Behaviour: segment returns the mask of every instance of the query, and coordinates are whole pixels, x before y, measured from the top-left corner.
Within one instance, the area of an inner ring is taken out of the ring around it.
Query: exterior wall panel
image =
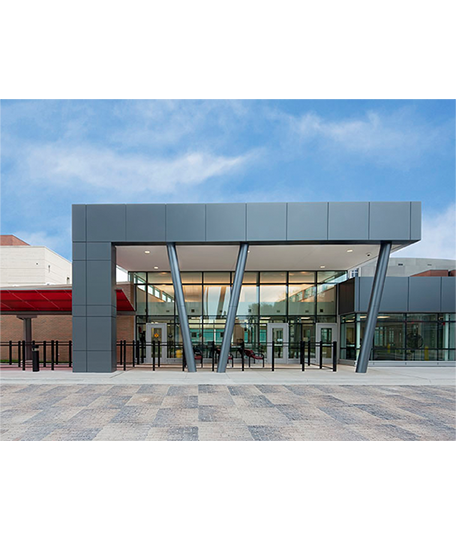
[[[329,224],[328,235],[328,240],[341,241],[364,240],[369,240],[369,203],[365,202],[329,202],[329,216],[328,220]]]
[[[369,239],[381,241],[385,239],[402,240],[410,240],[410,202],[370,202],[370,210]]]
[[[249,203],[247,206],[247,241],[286,241],[287,237],[287,207],[286,203]]]
[[[288,209],[287,240],[328,240],[328,203],[298,203],[288,203]]]
[[[210,204],[206,205],[206,242],[229,241],[246,241],[246,205],[241,203],[237,204]]]

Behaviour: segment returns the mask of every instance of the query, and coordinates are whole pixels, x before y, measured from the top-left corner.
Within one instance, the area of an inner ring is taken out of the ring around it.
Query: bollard
[[[158,368],[160,368],[161,356],[161,343],[159,339],[157,345],[158,343],[157,360],[157,364]]]
[[[136,347],[135,340],[133,340],[132,343],[132,366],[135,367],[135,363]]]
[[[154,372],[155,370],[155,340],[153,340],[152,343],[152,366]]]
[[[46,366],[46,359],[47,361],[46,354],[46,341],[43,341],[43,368],[47,367]]]
[[[305,371],[305,358],[304,351],[305,345],[303,341],[301,341],[300,346],[300,355],[301,367],[302,371]]]
[[[9,344],[9,365],[12,365],[12,342],[10,339]]]
[[[307,345],[308,359],[308,366],[312,365],[311,364],[311,343],[310,338]]]
[[[215,352],[216,351],[212,350],[212,371],[214,371],[215,367]]]
[[[125,342],[125,348],[124,352],[125,356],[124,357],[123,370],[126,371],[126,365],[127,361],[126,360],[127,352],[127,348],[126,339]]]
[[[18,366],[20,369],[21,365],[21,344],[19,340],[18,342]]]
[[[40,370],[39,365],[39,348],[35,346],[32,350],[32,368],[33,372],[37,372]]]
[[[119,348],[119,360],[121,367],[123,364],[123,350],[122,341],[121,341],[117,343],[117,344]]]
[[[59,342],[60,341],[56,340],[55,345],[55,364],[58,365],[59,363]]]
[[[185,366],[186,362],[185,355],[185,350],[183,347],[182,354],[182,371],[185,371]]]
[[[322,369],[323,365],[323,343],[321,340],[319,343],[319,368]]]
[[[70,340],[69,343],[69,367],[72,367],[72,340]]]
[[[275,350],[274,352],[275,346],[275,342],[273,339],[272,344],[272,348],[271,365],[271,370],[274,371],[275,367]]]
[[[54,370],[55,355],[54,344],[54,340],[51,340],[51,370]]]
[[[22,370],[25,370],[26,368],[26,342],[24,341],[22,341]]]
[[[337,370],[337,342],[335,341],[333,341],[332,351],[333,355],[333,372],[336,372]]]

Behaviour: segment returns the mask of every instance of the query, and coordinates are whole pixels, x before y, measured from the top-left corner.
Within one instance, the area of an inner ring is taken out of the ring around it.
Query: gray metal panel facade
[[[348,203],[342,202],[329,202],[328,225],[328,239],[336,241],[365,240],[369,239],[369,202],[352,202]]]
[[[72,212],[73,242],[73,315],[74,371],[91,371],[110,372],[116,369],[116,307],[115,285],[116,261],[115,244],[162,243],[168,242],[185,243],[234,243],[245,241],[252,243],[377,243],[381,241],[398,241],[407,244],[420,239],[421,223],[421,203],[370,203],[366,202],[344,203],[294,203],[173,204],[119,204],[73,205]],[[355,308],[365,300],[360,289],[355,287]],[[400,294],[388,293],[388,285],[384,294],[397,304],[402,302]],[[407,228],[405,217],[409,204],[409,238],[402,238]]]
[[[411,209],[411,232],[410,239],[413,241],[419,241],[421,238],[421,219],[422,213],[421,206],[421,202],[416,202],[414,201],[410,203]]]
[[[385,313],[455,313],[456,296],[455,285],[456,277],[429,277],[387,277],[383,294],[380,311]],[[369,277],[355,278],[354,303],[356,312],[367,312],[373,279]]]
[[[409,277],[409,301],[408,312],[441,312],[441,277]]]
[[[166,239],[166,204],[126,204],[126,241],[141,242],[139,241],[152,242],[164,242]]]
[[[456,312],[456,286],[455,288],[456,281],[456,277],[441,277],[441,311],[451,313]]]
[[[98,204],[94,205],[87,205],[87,241],[91,242],[108,241],[114,242],[125,241],[126,237],[125,233],[126,221],[126,205],[122,204],[111,204],[109,205]]]
[[[241,203],[233,203],[229,204],[210,204],[206,205],[206,242],[212,242],[235,241],[245,241],[246,237],[246,205]]]
[[[286,241],[287,237],[287,203],[247,203],[247,241]]]
[[[370,209],[369,240],[383,240],[386,238],[391,238],[395,240],[410,240],[410,202],[370,202]]]
[[[202,204],[174,204],[172,205],[166,205],[166,242],[206,242],[206,205]]]
[[[328,207],[329,203],[321,202],[323,203],[288,203],[288,207],[287,240],[307,240],[311,241],[328,239]]]

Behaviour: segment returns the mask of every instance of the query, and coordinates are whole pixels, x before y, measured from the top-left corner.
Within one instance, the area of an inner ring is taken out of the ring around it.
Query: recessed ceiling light
[[[146,250],[145,249],[145,254],[150,254],[150,251]]]
[[[153,268],[157,270],[158,268],[158,266],[153,266],[155,267]]]
[[[324,266],[320,266],[321,269],[324,269],[326,267]]]
[[[348,253],[352,253],[353,251],[353,249],[348,249],[347,251]]]

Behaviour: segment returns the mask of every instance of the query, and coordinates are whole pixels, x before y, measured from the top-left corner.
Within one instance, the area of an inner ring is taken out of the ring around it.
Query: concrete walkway
[[[244,371],[228,369],[227,373],[219,374],[204,370],[194,373],[160,370],[154,372],[149,368],[138,368],[106,374],[84,373],[74,373],[68,369],[60,367],[53,371],[46,369],[36,373],[5,368],[0,371],[0,381],[2,385],[13,384],[55,384],[62,385],[85,384],[133,385],[137,384],[192,385],[208,384],[215,385],[271,384],[316,385],[434,385],[456,386],[456,369],[452,367],[370,367],[367,374],[356,374],[353,367],[340,365],[336,373],[326,369],[321,370],[311,367],[302,372],[298,369],[278,369],[274,372],[256,368]]]

